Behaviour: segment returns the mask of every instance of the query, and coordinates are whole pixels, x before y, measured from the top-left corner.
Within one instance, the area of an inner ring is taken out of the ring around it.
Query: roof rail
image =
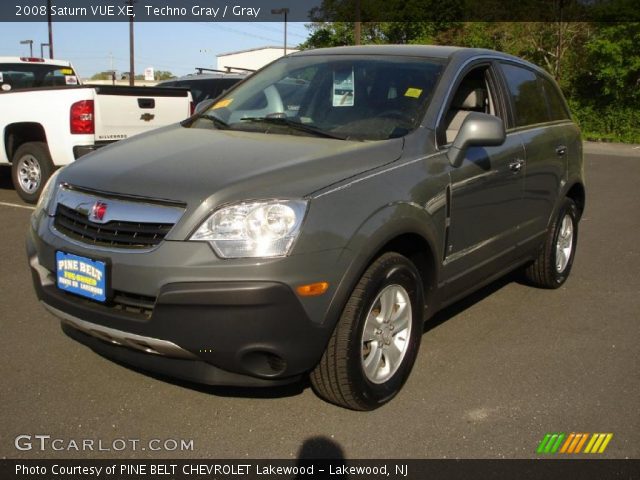
[[[226,71],[230,73],[231,73],[231,70],[238,70],[252,73],[256,71],[256,69],[251,69],[239,67],[225,66],[223,67],[228,70]]]

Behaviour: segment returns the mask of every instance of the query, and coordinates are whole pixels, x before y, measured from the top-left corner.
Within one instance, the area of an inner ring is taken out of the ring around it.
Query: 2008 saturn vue
[[[368,411],[385,403],[401,389],[416,359],[425,321],[438,310],[513,269],[521,268],[531,284],[554,289],[567,280],[575,254],[579,221],[585,205],[581,138],[556,83],[544,70],[517,58],[489,50],[418,46],[369,46],[304,51],[280,59],[240,83],[186,121],[109,146],[57,172],[47,186],[32,217],[27,249],[37,295],[46,308],[61,319],[65,333],[106,356],[151,371],[206,384],[261,386],[284,384],[309,374],[314,389],[323,399],[348,408]]]

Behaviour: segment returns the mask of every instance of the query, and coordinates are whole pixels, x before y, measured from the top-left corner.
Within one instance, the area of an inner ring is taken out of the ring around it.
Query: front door
[[[491,270],[499,269],[502,264],[506,265],[513,257],[519,238],[519,225],[521,221],[524,183],[524,167],[525,153],[521,138],[517,133],[509,133],[503,145],[491,147],[474,146],[467,149],[461,166],[450,170],[449,203],[449,214],[443,270],[444,283],[452,283],[465,276],[473,282],[481,281],[484,274],[481,267],[491,265]],[[490,64],[474,67],[465,74],[456,89],[445,117],[447,142],[452,142],[467,113],[474,111],[495,115],[506,119],[505,108],[497,94],[497,81]],[[468,282],[461,282],[460,289],[466,288]]]

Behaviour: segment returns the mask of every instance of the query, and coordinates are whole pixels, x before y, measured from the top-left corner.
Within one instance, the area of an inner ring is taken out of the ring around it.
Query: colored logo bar
[[[613,436],[613,433],[572,433],[568,434],[562,433],[547,433],[539,444],[536,452],[539,454],[576,454],[580,453],[591,454],[600,454],[604,452]]]

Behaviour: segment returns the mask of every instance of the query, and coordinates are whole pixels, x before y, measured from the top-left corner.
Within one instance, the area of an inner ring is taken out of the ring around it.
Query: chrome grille
[[[171,223],[148,223],[121,221],[111,221],[102,224],[91,222],[86,214],[68,207],[62,204],[58,204],[55,212],[54,227],[65,235],[80,242],[104,247],[127,248],[150,248],[156,246],[162,241],[173,226]]]

